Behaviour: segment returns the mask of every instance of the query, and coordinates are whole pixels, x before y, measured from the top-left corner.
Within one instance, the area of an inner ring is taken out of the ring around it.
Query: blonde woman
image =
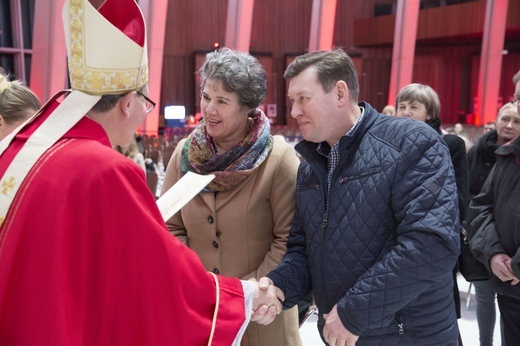
[[[140,153],[137,144],[135,137],[128,145],[124,146],[119,146],[119,145],[115,147],[116,150],[125,156],[131,159],[146,173],[146,169],[144,157],[142,153]]]
[[[10,81],[8,75],[0,67],[0,140],[1,140],[27,119],[33,115],[41,106],[39,101],[33,92],[19,81],[16,80]]]

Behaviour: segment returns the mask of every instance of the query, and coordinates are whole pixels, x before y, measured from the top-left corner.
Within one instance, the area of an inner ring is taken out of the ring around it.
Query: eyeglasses
[[[139,91],[136,91],[136,93],[143,97],[146,101],[146,112],[147,114],[151,112],[154,108],[156,105],[157,104],[148,97]]]

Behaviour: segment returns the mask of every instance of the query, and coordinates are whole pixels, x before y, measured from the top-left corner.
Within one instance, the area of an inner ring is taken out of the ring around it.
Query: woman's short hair
[[[402,88],[397,96],[396,101],[397,106],[400,102],[407,101],[416,101],[426,106],[425,107],[428,115],[430,115],[432,120],[439,118],[440,112],[440,102],[439,98],[437,94],[430,86],[417,83],[412,83]]]
[[[339,48],[335,48],[331,50],[324,50],[311,52],[297,57],[287,68],[284,74],[284,78],[288,80],[292,79],[311,66],[316,67],[318,81],[326,93],[330,92],[337,82],[341,80],[347,84],[349,91],[351,101],[357,102],[359,94],[359,85],[357,72],[353,62],[346,52]]]
[[[39,101],[35,94],[18,80],[9,80],[9,75],[5,73],[3,69],[0,68],[0,114],[8,125],[9,124],[26,119],[37,111],[41,106]]]
[[[208,53],[204,62],[199,71],[201,79],[200,91],[202,91],[208,79],[220,83],[223,89],[228,92],[233,92],[237,94],[239,105],[252,109],[256,109],[263,101],[265,97],[267,86],[267,78],[265,70],[258,60],[250,54],[233,50],[225,47],[209,53]]]
[[[516,102],[512,101],[514,102],[508,102],[502,106],[499,110],[497,114],[497,119],[504,114],[503,113],[509,110],[511,110],[516,113],[517,113],[517,107]]]

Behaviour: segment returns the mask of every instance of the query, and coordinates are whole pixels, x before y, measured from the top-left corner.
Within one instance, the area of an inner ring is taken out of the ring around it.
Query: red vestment
[[[169,234],[146,183],[143,171],[129,159],[112,149],[106,134],[100,125],[85,117],[39,159],[19,189],[0,231],[0,345],[208,345],[217,298],[214,276],[205,271],[197,255]],[[218,277],[220,292],[218,313],[213,345],[231,345],[245,320],[244,292],[240,280]],[[54,103],[45,112],[18,134],[0,158],[0,177],[28,138],[58,104]]]

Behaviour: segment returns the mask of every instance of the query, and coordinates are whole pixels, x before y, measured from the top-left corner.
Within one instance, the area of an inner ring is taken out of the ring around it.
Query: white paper
[[[205,175],[197,174],[192,172],[188,172],[162,196],[156,201],[164,221],[168,220],[194,197],[216,177],[212,174]]]

